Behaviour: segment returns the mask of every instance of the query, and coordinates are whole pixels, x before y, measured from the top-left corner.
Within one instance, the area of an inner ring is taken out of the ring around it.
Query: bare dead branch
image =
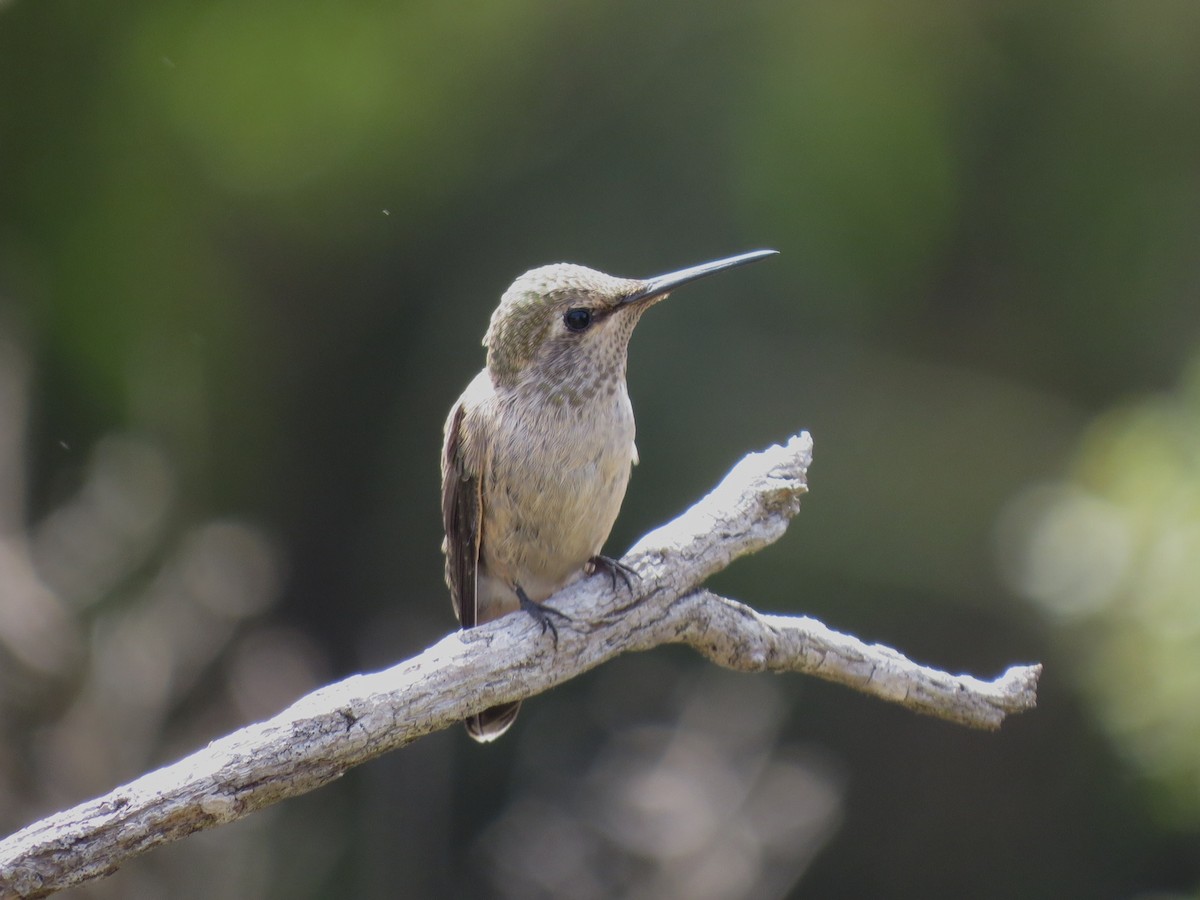
[[[972,727],[997,728],[1006,715],[1034,707],[1040,666],[1016,667],[993,682],[950,675],[912,663],[895,651],[841,635],[808,618],[760,615],[744,605],[698,588],[705,579],[737,558],[777,540],[799,508],[811,459],[812,440],[804,432],[787,443],[744,458],[714,491],[673,522],[645,536],[622,561],[639,573],[631,587],[613,589],[605,575],[585,579],[560,592],[551,602],[571,618],[559,628],[557,646],[527,615],[511,615],[478,628],[448,636],[419,655],[382,672],[351,677],[307,695],[270,720],[243,728],[174,764],[148,774],[105,795],[35,823],[0,843],[0,898],[38,898],[114,871],[126,860],[158,844],[243,817],[257,809],[323,785],[353,767],[494,704],[538,694],[626,651],[648,649],[666,643],[687,643],[721,666],[747,671],[806,672],[917,710]]]
[[[887,646],[867,644],[852,636],[839,633],[813,618],[760,614],[744,604],[702,590],[683,598],[671,608],[670,615],[683,623],[682,639],[710,660],[725,667],[742,671],[794,672],[811,675],[846,686],[915,711],[974,728],[997,730],[1007,716],[1034,708],[1041,665],[1013,666],[992,682],[965,675],[952,675],[914,662]]]

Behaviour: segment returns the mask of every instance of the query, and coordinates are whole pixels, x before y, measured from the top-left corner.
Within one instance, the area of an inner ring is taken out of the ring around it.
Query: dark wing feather
[[[477,625],[476,587],[482,520],[482,473],[470,463],[478,460],[482,454],[472,453],[469,461],[463,439],[463,421],[466,415],[466,405],[460,400],[452,410],[446,424],[442,471],[443,479],[442,511],[445,534],[446,576],[456,614],[465,629]]]
[[[468,388],[463,398],[452,409],[446,424],[442,469],[443,481],[443,521],[445,532],[446,576],[457,616],[465,629],[478,625],[477,582],[482,536],[482,480],[488,457],[483,435],[478,427],[467,431],[463,425],[482,393],[491,389],[485,371]],[[520,701],[494,706],[468,718],[464,723],[472,739],[487,743],[499,738],[512,724],[520,708]]]

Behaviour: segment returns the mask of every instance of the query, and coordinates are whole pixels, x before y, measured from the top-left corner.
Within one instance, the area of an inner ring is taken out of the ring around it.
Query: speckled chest
[[[490,573],[510,581],[552,589],[574,576],[588,559],[599,552],[615,521],[627,486],[632,462],[635,431],[633,413],[623,379],[613,379],[607,384],[597,385],[582,404],[562,395],[558,400],[533,386],[497,399],[497,418],[484,487],[485,500],[481,560]]]

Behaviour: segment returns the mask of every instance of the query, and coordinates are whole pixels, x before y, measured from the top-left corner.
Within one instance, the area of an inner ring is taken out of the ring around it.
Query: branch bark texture
[[[245,727],[176,763],[146,775],[99,798],[34,823],[0,843],[0,899],[40,897],[115,871],[124,861],[156,845],[242,817],[262,807],[322,786],[351,768],[495,704],[536,695],[624,652],[671,643],[687,643],[719,665],[746,671],[803,672],[843,684],[921,712],[973,727],[997,728],[1007,715],[1034,707],[1040,666],[1013,667],[993,682],[943,673],[914,663],[889,648],[868,645],[807,618],[761,615],[744,605],[699,588],[703,581],[738,557],[758,550],[781,537],[805,492],[813,442],[806,432],[742,460],[714,491],[677,519],[645,536],[622,561],[638,572],[630,587],[612,585],[604,574],[582,579],[550,601],[571,620],[559,625],[557,642],[526,615],[514,614],[466,632],[453,633],[417,656],[382,672],[352,677],[309,694],[270,720]]]

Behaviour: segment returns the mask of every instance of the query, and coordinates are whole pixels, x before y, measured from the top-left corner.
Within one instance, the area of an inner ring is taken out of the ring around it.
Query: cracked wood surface
[[[711,661],[739,671],[806,672],[927,714],[972,727],[997,728],[1008,714],[1034,708],[1040,666],[1013,667],[993,682],[953,675],[913,663],[896,651],[837,633],[811,618],[768,615],[700,588],[705,578],[781,537],[806,491],[813,442],[805,432],[780,445],[745,457],[710,494],[676,519],[646,535],[622,560],[638,573],[630,585],[613,587],[602,573],[569,586],[550,601],[571,619],[559,625],[558,646],[528,616],[518,613],[445,638],[417,656],[381,672],[354,676],[310,693],[269,720],[242,728],[176,763],[150,773],[106,795],[36,822],[0,843],[0,899],[40,897],[115,871],[124,861],[159,844],[237,819],[263,807],[324,785],[351,768],[497,703],[529,697],[570,679],[624,652],[671,643],[690,644]]]

